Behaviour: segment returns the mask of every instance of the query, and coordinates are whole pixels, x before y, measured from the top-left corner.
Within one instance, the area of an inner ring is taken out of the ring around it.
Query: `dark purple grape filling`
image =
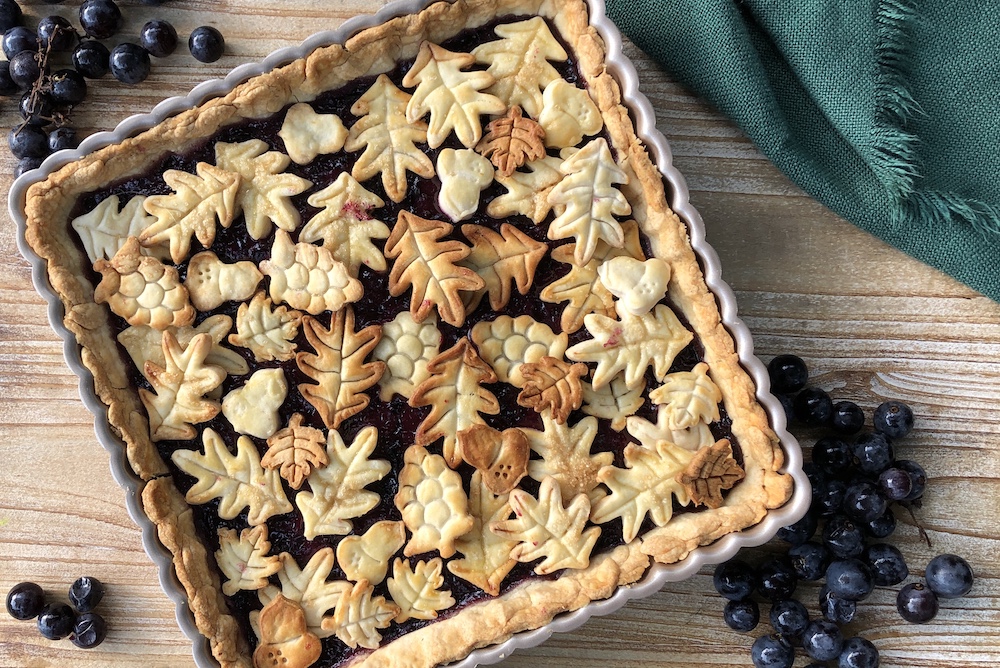
[[[413,441],[413,435],[430,408],[413,408],[400,396],[382,402],[375,387],[368,391],[370,406],[340,424],[339,433],[347,444],[367,425],[379,428],[378,444],[370,459],[388,459],[394,472],[366,488],[381,495],[379,504],[363,517],[352,520],[354,533],[361,534],[377,521],[401,519],[394,503],[404,452]],[[171,169],[194,173],[197,162],[215,163],[215,143],[262,139],[275,151],[285,151],[278,133],[285,115],[281,111],[270,118],[234,124],[184,154],[170,154],[145,173],[80,197],[73,216],[92,209],[110,195],[118,195],[123,203],[135,195],[170,194],[161,173]],[[526,314],[558,331],[565,303],[553,304],[540,301],[541,289],[566,274],[570,266],[554,261],[548,253],[538,266],[530,291],[523,296],[515,291],[507,306],[495,314],[485,299],[458,329],[440,322],[442,352],[467,335],[475,323],[502,315]],[[374,177],[363,184],[387,203],[371,214],[391,227],[403,209],[428,219],[447,220],[435,201],[441,184],[437,177],[425,180],[410,174],[406,198],[398,204],[386,197],[380,179]],[[409,307],[410,292],[394,298],[387,291],[387,276],[362,266],[358,275],[366,292],[354,306],[357,330],[374,323],[384,324]],[[342,536],[320,536],[307,541],[297,509],[267,520],[272,555],[288,551],[302,567],[320,549],[337,546]],[[310,180],[314,187],[290,200],[305,222],[319,210],[306,203],[309,195],[329,185],[342,173],[349,170],[361,152],[320,155],[308,165],[289,164],[286,171]],[[218,227],[212,249],[225,263],[247,260],[257,263],[270,257],[274,233],[258,241],[249,238],[241,215],[227,228]],[[316,411],[296,389],[296,385],[314,383],[297,368],[295,361],[256,363],[249,349],[228,346],[246,358],[252,369],[282,368],[290,390],[278,414],[283,425],[296,413],[302,413],[306,424],[327,431]],[[175,467],[169,456],[179,448],[202,450],[202,431],[211,427],[231,446],[240,437],[222,415],[197,426],[198,436],[190,441],[162,441],[155,444],[181,493],[186,493],[196,481]],[[501,429],[513,426],[542,430],[540,415],[515,403],[519,389],[503,383],[486,385],[502,405],[500,416],[483,415],[488,425]],[[374,77],[365,77],[334,91],[324,93],[311,103],[317,113],[336,113],[349,128],[357,119],[349,108],[373,83]],[[196,527],[210,554],[219,549],[217,531],[221,528],[243,529],[247,526],[246,510],[231,521],[218,518],[218,500],[192,507]],[[442,575],[457,604],[439,615],[443,619],[489,595],[445,569]],[[615,432],[606,419],[601,421],[591,450],[613,452],[615,465],[622,467],[624,446],[633,440],[626,431]],[[465,31],[442,44],[447,49],[466,52],[478,44],[494,39],[493,26],[524,17],[505,17],[477,29]],[[252,644],[256,640],[247,620],[250,612],[261,608],[256,592],[240,592],[228,598],[229,606]],[[498,230],[503,221],[485,215],[487,202],[506,191],[495,183],[481,194],[479,212],[461,224],[471,223]],[[320,665],[336,665],[366,650],[351,650],[334,638],[324,641]],[[743,464],[743,456],[732,430],[732,421],[721,405],[719,421],[709,426],[715,439],[730,439],[737,462]],[[703,359],[703,349],[697,338],[676,357],[669,372],[688,371]],[[623,544],[620,519],[604,524],[594,554]],[[501,594],[536,576],[532,571],[534,564],[517,564],[501,585]],[[517,216],[517,228],[552,248],[564,242],[547,241],[546,227]],[[412,620],[380,630],[384,643],[433,622]],[[119,350],[135,387],[152,389],[121,346]],[[196,325],[211,315],[224,314],[234,319],[240,303],[227,302],[210,313],[199,313]],[[581,80],[574,61],[552,64],[572,84]],[[245,383],[249,375],[226,377],[222,385],[223,395]],[[402,62],[387,75],[398,86],[413,61]],[[434,163],[443,148],[463,148],[453,135],[438,149],[425,150]],[[655,422],[655,407],[647,400],[636,415]],[[117,333],[128,327],[125,321],[110,313],[111,328]],[[468,487],[474,468],[464,463],[457,469]],[[569,335],[570,345],[590,338],[585,328]],[[295,342],[298,350],[312,351],[301,330]],[[538,483],[526,477],[520,485],[532,494],[537,493]],[[262,455],[267,447],[265,440],[249,437]],[[697,508],[682,507],[674,501],[674,513],[699,512]],[[568,418],[571,425],[587,416],[579,409]],[[465,241],[458,224],[447,238]],[[375,595],[389,596],[384,582],[375,588]],[[658,384],[649,368],[646,385],[651,388]],[[182,281],[188,269],[186,260],[177,267]],[[346,577],[338,566],[329,575],[333,579]],[[316,316],[323,326],[329,326],[330,314]],[[203,249],[194,238],[190,257]],[[647,517],[640,534],[654,527]],[[286,496],[294,503],[294,492],[285,486]],[[101,277],[91,271],[90,278],[96,284]],[[675,310],[683,325],[689,326],[682,314]],[[648,240],[643,239],[644,250],[650,255]],[[433,558],[436,553],[411,558]]]

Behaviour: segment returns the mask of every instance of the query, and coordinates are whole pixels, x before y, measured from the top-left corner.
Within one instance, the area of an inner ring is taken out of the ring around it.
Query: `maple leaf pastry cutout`
[[[267,439],[268,450],[262,458],[261,463],[266,468],[278,468],[280,476],[285,479],[293,489],[299,489],[314,468],[320,468],[328,464],[329,460],[325,450],[325,438],[321,430],[303,424],[303,416],[295,412],[286,427],[280,430]]]

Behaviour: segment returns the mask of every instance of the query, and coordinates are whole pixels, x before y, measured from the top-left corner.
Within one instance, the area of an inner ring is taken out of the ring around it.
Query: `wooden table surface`
[[[894,611],[895,589],[880,589],[859,607],[858,619],[848,629],[875,642],[887,667],[994,666],[1000,663],[1000,330],[1000,306],[853,227],[804,194],[775,169],[731,123],[672,82],[649,58],[627,43],[641,79],[704,220],[762,359],[793,352],[807,359],[817,385],[870,409],[888,397],[909,401],[918,416],[915,434],[898,445],[898,456],[921,461],[930,476],[924,506],[917,516],[933,542],[933,549],[920,542],[913,520],[903,516],[895,538],[917,578],[931,557],[943,551],[964,555],[976,569],[977,583],[967,598],[945,602],[934,622],[920,626],[905,624]],[[0,272],[0,593],[27,579],[61,595],[76,577],[90,573],[108,583],[109,593],[101,608],[112,628],[106,644],[91,652],[43,639],[32,626],[0,613],[0,667],[156,668],[193,666],[189,642],[175,623],[173,604],[160,589],[157,570],[141,547],[140,532],[126,512],[124,495],[110,474],[107,454],[94,437],[93,418],[78,398],[77,379],[64,363],[59,341],[47,322],[44,302],[30,284],[29,267],[16,250],[13,224],[0,225],[0,254],[9,261]],[[380,0],[177,0],[156,9],[125,2],[125,35],[133,35],[154,14],[171,20],[183,37],[202,23],[218,26],[227,37],[227,55],[213,66],[196,63],[182,46],[174,56],[156,61],[148,81],[132,88],[108,79],[93,83],[75,121],[82,132],[109,129],[126,115],[145,111],[166,96],[185,93],[200,80],[216,76],[354,15],[378,9]],[[723,602],[712,589],[710,568],[686,582],[675,584],[608,617],[593,619],[578,631],[555,636],[541,647],[515,653],[503,666],[556,668],[750,666],[751,636],[731,632],[722,621]],[[52,11],[70,17],[77,7],[25,2],[31,23]],[[16,164],[6,151],[0,151],[0,187],[6,193]],[[13,99],[0,103],[3,127],[16,123]],[[802,585],[798,595],[814,610],[818,586]]]

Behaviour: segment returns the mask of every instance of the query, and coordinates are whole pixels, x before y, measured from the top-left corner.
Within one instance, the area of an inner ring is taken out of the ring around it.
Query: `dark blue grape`
[[[151,67],[149,53],[139,45],[127,42],[117,45],[110,53],[110,67],[112,75],[120,82],[134,85],[143,81],[148,77]]]
[[[825,487],[827,478],[825,473],[813,462],[808,462],[803,465],[803,470],[807,476],[810,484],[812,497],[810,504],[810,512],[819,514],[818,510],[820,501],[825,491]]]
[[[769,635],[758,638],[751,647],[751,658],[755,668],[791,668],[794,660],[794,649],[780,637],[776,635]]]
[[[851,446],[841,439],[832,437],[822,437],[814,444],[812,452],[813,461],[828,474],[837,475],[849,469],[853,464],[853,455]]]
[[[821,614],[826,620],[836,624],[848,624],[854,619],[857,609],[857,602],[855,601],[842,598],[832,593],[825,585],[821,590],[819,598],[819,606]]]
[[[75,621],[75,612],[67,605],[54,603],[45,606],[39,614],[37,621],[38,629],[42,636],[51,640],[56,640],[67,637],[72,631]]]
[[[778,394],[776,396],[783,409],[786,419],[786,423],[791,424],[794,420],[794,404],[793,399],[790,395],[784,394]]]
[[[74,149],[80,144],[75,130],[71,127],[67,126],[60,126],[51,131],[48,135],[48,147],[51,152],[67,149]]]
[[[87,612],[78,616],[70,638],[72,643],[76,646],[83,649],[91,649],[98,646],[105,640],[107,633],[107,626],[105,621],[98,613],[92,612]]]
[[[758,576],[752,566],[739,559],[734,559],[717,566],[714,572],[713,581],[715,588],[720,595],[729,600],[743,600],[750,596],[758,584]]]
[[[20,176],[27,172],[40,167],[44,159],[36,157],[26,157],[19,160],[17,167],[15,170],[15,178]]]
[[[889,501],[901,501],[911,493],[913,486],[913,482],[910,475],[904,470],[895,466],[887,469],[880,474],[878,483],[881,494]]]
[[[140,31],[140,44],[153,56],[161,58],[168,56],[174,52],[178,44],[178,36],[174,27],[168,21],[156,19],[145,23]]]
[[[192,56],[201,62],[208,63],[215,62],[221,58],[225,49],[225,44],[223,36],[216,28],[209,26],[203,26],[195,29],[190,35],[188,45]]]
[[[769,616],[772,626],[777,633],[790,644],[794,646],[800,644],[802,634],[809,623],[809,616],[806,608],[799,600],[788,599],[776,602],[772,605]]]
[[[880,662],[879,653],[876,647],[869,641],[863,638],[857,637],[853,637],[845,642],[844,647],[838,659],[838,668],[878,668]]]
[[[24,125],[11,130],[8,137],[8,143],[11,153],[17,158],[43,158],[48,155],[48,139],[46,134],[39,126]]]
[[[937,556],[930,561],[926,569],[925,578],[927,585],[938,597],[947,599],[960,597],[965,595],[971,590],[974,580],[974,573],[966,560],[954,554],[943,554]]]
[[[21,90],[28,90],[38,80],[41,73],[37,52],[26,50],[15,55],[9,62],[9,72],[12,82]]]
[[[19,89],[18,84],[13,81],[10,72],[10,62],[5,60],[0,60],[0,96],[9,96],[15,94]]]
[[[819,522],[813,514],[807,513],[798,521],[791,525],[781,528],[777,533],[777,537],[793,545],[800,545],[812,538],[816,531]]]
[[[831,420],[831,428],[837,433],[843,435],[853,435],[860,431],[864,425],[864,413],[858,405],[849,401],[842,401],[834,404]]]
[[[74,69],[63,69],[52,74],[50,80],[50,96],[55,104],[63,106],[73,106],[80,103],[86,98],[87,86],[84,76]]]
[[[758,604],[752,598],[739,601],[729,600],[724,609],[724,621],[731,629],[741,632],[748,632],[756,628],[759,623],[760,613]]]
[[[796,419],[804,425],[816,427],[828,424],[833,412],[833,404],[831,398],[824,390],[817,388],[807,388],[795,396],[793,407]]]
[[[831,558],[829,551],[825,546],[815,542],[811,541],[792,547],[787,551],[793,568],[798,578],[807,581],[815,581],[821,579],[824,575]]]
[[[858,523],[866,525],[882,515],[887,508],[887,500],[880,494],[877,486],[871,482],[863,481],[850,485],[845,492],[843,509],[845,513]]]
[[[0,0],[0,32],[4,32],[13,27],[21,25],[23,18],[22,10],[15,0]]]
[[[896,520],[891,508],[887,508],[882,515],[863,527],[866,534],[875,538],[886,538],[894,533],[896,526]]]
[[[821,517],[828,517],[837,513],[841,512],[847,487],[845,483],[839,480],[833,479],[826,481],[817,503],[812,510]]]
[[[826,521],[824,528],[823,537],[824,544],[834,556],[843,559],[859,556],[863,552],[864,542],[863,535],[859,527],[851,520],[843,515],[835,515]]]
[[[912,623],[926,623],[933,619],[937,614],[939,607],[937,595],[921,583],[912,583],[902,587],[897,596],[897,610],[903,619]]]
[[[819,661],[830,661],[838,658],[843,648],[844,642],[843,636],[838,626],[826,620],[813,620],[807,627],[803,633],[802,640],[803,647],[808,655],[812,658]]]
[[[927,478],[925,470],[917,462],[910,460],[899,460],[895,462],[895,467],[904,470],[910,475],[911,481],[911,492],[902,500],[906,502],[916,501],[921,498],[926,488]]]
[[[805,386],[808,380],[808,370],[804,361],[798,356],[787,354],[777,356],[768,363],[768,371],[772,392],[779,394],[789,394],[797,392]]]
[[[826,586],[833,595],[848,600],[859,601],[868,597],[874,589],[874,578],[871,568],[864,562],[855,558],[832,561],[826,572]]]
[[[860,435],[852,447],[857,466],[863,473],[874,476],[879,475],[893,464],[894,454],[892,446],[883,434],[876,433]]]
[[[793,594],[797,585],[797,577],[795,571],[787,557],[774,557],[768,559],[761,564],[757,571],[759,580],[757,590],[763,597],[771,601],[776,601],[790,598]]]
[[[876,409],[873,416],[873,425],[876,431],[883,434],[891,439],[897,439],[905,437],[913,429],[914,419],[912,411],[905,403],[898,401],[888,401],[879,405]]]
[[[121,29],[124,21],[122,14],[116,3],[111,0],[86,0],[81,6],[79,12],[80,24],[86,34],[98,39],[106,39],[111,37]]]
[[[23,51],[27,51],[38,52],[38,40],[35,32],[24,26],[15,26],[5,31],[3,35],[2,44],[3,51],[8,60],[12,60],[14,56]]]
[[[874,579],[874,583],[878,586],[893,586],[902,582],[909,576],[909,569],[902,554],[895,546],[884,543],[878,543],[867,546],[863,554],[863,559],[870,566]]]
[[[37,27],[37,39],[41,49],[48,49],[53,52],[63,52],[72,49],[78,38],[77,33],[69,21],[60,16],[49,16],[41,19]]]
[[[101,43],[95,40],[85,40],[79,44],[73,53],[72,59],[74,66],[83,76],[93,79],[101,78],[110,71],[110,51]]]
[[[69,597],[71,602],[76,608],[81,613],[93,611],[103,598],[105,591],[103,584],[97,578],[89,576],[84,576],[77,579],[71,586],[69,590]]]
[[[23,582],[14,586],[9,592],[6,599],[6,610],[15,619],[23,621],[35,618],[41,611],[44,606],[44,592],[40,586],[31,582]]]

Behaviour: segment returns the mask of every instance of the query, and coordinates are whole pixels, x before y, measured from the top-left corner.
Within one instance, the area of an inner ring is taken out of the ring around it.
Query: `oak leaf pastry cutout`
[[[488,65],[488,71],[496,82],[486,90],[501,99],[509,107],[520,106],[531,116],[537,118],[543,106],[542,91],[550,82],[561,79],[560,73],[547,61],[561,62],[568,60],[568,55],[540,16],[528,20],[496,26],[494,33],[503,39],[488,42],[475,48],[472,53],[478,63]]]
[[[131,325],[148,325],[161,331],[171,327],[183,327],[193,323],[196,313],[190,302],[188,291],[181,282],[176,268],[164,264],[155,258],[141,254],[139,243],[135,237],[130,237],[110,261],[101,259],[94,263],[93,269],[101,275],[101,280],[94,292],[94,301],[99,304],[107,303],[112,312],[126,320]]]
[[[565,205],[566,209],[549,224],[548,238],[554,240],[575,237],[575,250],[574,257],[577,265],[584,266],[593,256],[599,240],[613,247],[623,247],[624,235],[621,225],[613,216],[631,214],[631,207],[623,194],[613,184],[628,184],[628,175],[616,164],[604,139],[600,138],[591,141],[561,164],[560,170],[565,176],[549,193],[549,205]]]
[[[385,363],[376,360],[364,362],[380,340],[381,326],[374,324],[355,332],[353,309],[349,307],[332,315],[329,329],[324,328],[315,318],[306,315],[302,320],[302,327],[309,345],[315,350],[315,354],[303,351],[297,353],[295,359],[299,370],[316,383],[303,383],[298,385],[299,392],[318,412],[327,428],[336,429],[346,419],[360,412],[370,404],[370,398],[365,392],[377,383],[384,371]]]
[[[599,314],[590,314],[585,317],[585,325],[593,338],[575,345],[566,351],[566,356],[572,360],[582,362],[597,362],[598,366],[593,375],[593,387],[598,390],[623,370],[627,387],[633,387],[641,383],[647,367],[653,365],[655,378],[662,381],[666,375],[676,355],[692,341],[694,335],[684,327],[670,308],[659,303],[651,312],[641,316],[634,316],[624,312],[618,321]]]
[[[503,186],[508,192],[493,199],[487,206],[486,211],[491,217],[501,219],[516,215],[523,215],[537,225],[543,222],[553,208],[549,201],[549,194],[553,187],[562,180],[563,175],[559,168],[563,162],[560,158],[546,156],[525,164],[529,171],[516,171],[507,176],[497,173],[494,180]]]
[[[240,143],[217,142],[215,146],[216,166],[231,172],[238,173],[241,177],[236,202],[244,217],[248,234],[256,241],[265,237],[272,231],[272,224],[286,231],[294,231],[300,225],[300,217],[290,198],[303,193],[313,185],[310,181],[285,171],[290,161],[289,156],[277,151],[269,151],[266,143],[256,138]]]
[[[523,429],[529,446],[540,458],[529,460],[527,471],[530,477],[540,482],[547,478],[555,480],[558,484],[564,503],[568,503],[579,494],[586,494],[593,502],[603,494],[598,488],[599,483],[598,474],[602,468],[612,464],[614,456],[611,452],[592,453],[591,449],[598,431],[598,423],[595,417],[584,418],[573,426],[558,422],[548,413],[542,413],[543,430]]]
[[[407,194],[407,170],[427,179],[434,177],[434,164],[415,144],[427,142],[427,124],[420,120],[408,121],[406,112],[411,96],[395,87],[385,74],[378,76],[375,82],[351,107],[351,114],[360,118],[350,129],[344,148],[348,153],[365,149],[351,169],[351,175],[361,183],[380,173],[385,193],[394,202],[401,202]]]
[[[546,356],[561,358],[565,352],[568,344],[568,336],[565,332],[557,335],[546,324],[537,322],[530,315],[524,314],[514,318],[504,315],[492,321],[481,321],[472,328],[471,335],[483,358],[496,374],[497,380],[508,383],[516,387],[523,387],[525,381],[520,369],[523,364],[537,362]]]
[[[119,211],[119,199],[117,195],[111,195],[105,199],[92,210],[75,218],[71,222],[72,228],[76,231],[91,262],[113,258],[130,237],[137,237],[156,219],[145,212],[143,204],[147,197],[139,195],[131,197]],[[140,252],[162,259],[170,256],[166,248],[153,247],[140,249]]]
[[[483,226],[468,224],[462,226],[462,232],[472,245],[471,254],[461,263],[477,273],[484,280],[484,288],[465,294],[466,313],[470,313],[475,310],[484,295],[489,294],[490,307],[498,312],[510,301],[513,283],[522,296],[530,290],[538,266],[548,249],[547,244],[535,240],[509,223],[502,223],[499,233]]]
[[[627,256],[619,256],[602,263],[598,268],[598,274],[602,284],[617,298],[616,309],[637,316],[644,315],[663,298],[666,293],[671,274],[669,264],[658,258],[651,258],[643,261]]]
[[[667,407],[662,405],[657,408],[657,420],[654,424],[643,418],[633,415],[626,418],[626,427],[629,433],[646,446],[651,447],[658,441],[666,441],[693,452],[712,445],[716,441],[708,424],[703,422],[698,423],[686,429],[674,429],[670,427],[670,417]]]
[[[484,71],[460,71],[475,63],[475,57],[469,54],[453,52],[425,40],[421,45],[415,60],[402,81],[403,86],[416,88],[406,107],[406,117],[409,122],[416,122],[429,112],[430,116],[427,132],[427,142],[430,148],[438,148],[453,130],[460,142],[467,148],[474,148],[483,134],[479,116],[486,114],[501,114],[507,109],[505,103],[496,97],[480,91],[494,84],[494,76]]]
[[[732,488],[745,477],[745,472],[734,459],[731,444],[728,439],[721,439],[712,446],[698,451],[685,470],[678,475],[678,482],[684,486],[692,502],[713,509],[721,508],[724,503],[722,492]]]
[[[373,524],[362,536],[352,535],[344,537],[338,545],[336,551],[337,561],[348,579],[355,582],[366,580],[373,585],[379,585],[386,577],[390,558],[402,548],[406,542],[405,525],[400,521],[383,520]]]
[[[399,623],[412,619],[428,620],[437,618],[438,611],[447,609],[455,605],[455,600],[451,595],[450,590],[441,590],[445,580],[442,576],[443,560],[438,557],[427,561],[419,561],[411,568],[410,562],[397,558],[393,564],[393,576],[387,580],[387,586],[393,601],[400,609],[394,620]]]
[[[344,172],[332,184],[308,197],[308,205],[322,209],[306,223],[299,236],[300,241],[311,243],[319,241],[331,252],[333,258],[346,266],[349,274],[356,279],[362,264],[380,272],[386,270],[386,262],[382,251],[372,243],[372,239],[386,239],[389,235],[389,229],[383,222],[373,219],[369,210],[385,206],[384,200],[364,188],[348,173]]]
[[[409,400],[417,386],[430,376],[426,365],[438,354],[441,341],[441,334],[436,325],[437,320],[433,314],[420,323],[415,321],[409,311],[402,311],[391,321],[382,325],[382,337],[372,352],[372,357],[385,363],[385,371],[379,380],[381,400],[388,402],[395,393]]]
[[[628,417],[634,415],[645,402],[646,381],[644,380],[633,388],[628,387],[623,374],[619,374],[599,390],[595,390],[589,382],[582,382],[583,413],[611,421],[611,428],[620,432],[626,427],[626,421]]]
[[[472,528],[456,541],[456,548],[464,558],[450,560],[447,565],[450,572],[480,588],[492,596],[498,596],[503,581],[518,562],[509,555],[517,543],[491,531],[489,527],[494,523],[501,522],[508,519],[512,513],[507,494],[494,495],[483,481],[483,475],[479,470],[472,474],[469,498],[469,511],[474,520]]]
[[[454,222],[458,222],[471,216],[478,210],[481,191],[487,188],[493,181],[494,169],[488,160],[471,149],[457,150],[445,147],[439,154],[437,164],[437,171],[441,184],[438,196],[438,207]]]
[[[348,132],[339,116],[335,114],[319,114],[308,103],[297,103],[289,107],[278,135],[283,140],[285,151],[291,160],[297,164],[304,165],[311,163],[318,155],[335,153],[343,148]]]
[[[222,343],[231,329],[233,322],[229,316],[218,314],[204,319],[198,326],[170,327],[165,330],[172,334],[181,348],[187,348],[194,337],[200,334],[208,334],[212,340],[212,346],[204,360],[203,364],[221,367],[228,374],[237,376],[249,373],[249,366],[244,358],[238,353],[223,346]],[[127,352],[137,368],[144,373],[146,360],[152,362],[156,367],[165,368],[166,362],[162,345],[163,332],[147,325],[129,326],[117,335],[117,339]]]
[[[323,624],[334,632],[341,641],[351,648],[363,647],[369,649],[377,649],[382,638],[377,629],[386,629],[401,610],[398,606],[385,600],[382,596],[373,596],[374,587],[366,581],[361,581],[343,593],[336,607],[334,616],[325,618]]]
[[[395,505],[402,515],[403,522],[412,534],[402,553],[407,557],[435,550],[445,559],[455,555],[455,541],[472,528],[474,521],[468,510],[468,499],[464,490],[461,476],[450,468],[443,457],[430,453],[421,445],[412,445],[404,452],[404,466],[399,475],[399,489],[394,498]]]
[[[277,468],[281,477],[287,481],[292,488],[298,490],[313,470],[326,466],[330,462],[324,447],[325,438],[321,430],[303,424],[303,416],[299,413],[294,413],[286,427],[276,432],[267,439],[268,448],[261,460],[263,467],[271,469]]]
[[[251,301],[240,305],[236,318],[237,331],[228,338],[229,344],[249,349],[257,362],[278,360],[286,361],[295,357],[296,345],[294,341],[297,335],[302,314],[285,306],[273,307],[273,302],[261,291],[256,293]]]
[[[561,148],[577,146],[587,136],[596,135],[604,126],[600,111],[586,90],[577,87],[562,79],[550,81],[542,93],[542,110],[536,117],[544,132],[545,147]]]
[[[380,499],[378,494],[364,488],[381,479],[392,469],[389,461],[369,459],[377,444],[378,432],[375,427],[367,426],[359,432],[350,446],[346,447],[339,433],[333,429],[329,431],[326,451],[327,465],[321,468],[314,468],[307,478],[311,491],[300,491],[295,497],[295,503],[302,515],[304,526],[303,533],[309,541],[320,535],[348,535],[353,529],[352,519],[362,516],[376,506]]]
[[[441,320],[459,328],[467,316],[460,292],[480,290],[485,282],[477,274],[459,263],[470,255],[471,249],[457,240],[441,240],[452,232],[453,226],[441,221],[428,220],[401,209],[396,223],[385,245],[385,256],[394,260],[389,277],[389,291],[392,296],[398,296],[411,289],[410,311],[415,321],[422,322],[436,307]]]
[[[197,432],[192,425],[208,421],[215,417],[221,409],[220,403],[204,397],[222,384],[227,374],[221,367],[206,364],[205,360],[215,344],[210,334],[197,334],[183,348],[169,330],[162,334],[161,349],[166,364],[162,367],[148,360],[144,363],[142,374],[149,380],[153,392],[140,387],[139,395],[148,415],[151,439],[155,441],[166,440],[185,440],[194,438]]]
[[[624,542],[630,542],[636,537],[647,514],[656,526],[664,527],[673,516],[673,497],[683,506],[691,502],[686,488],[675,478],[688,467],[695,454],[668,441],[658,441],[650,448],[631,443],[623,450],[626,468],[604,467],[598,474],[599,479],[611,492],[594,503],[590,518],[594,523],[602,524],[621,517]]]
[[[227,301],[242,301],[251,297],[254,293],[263,276],[253,262],[244,261],[228,264],[220,260],[213,251],[203,251],[192,257],[189,263],[185,285],[189,293],[192,304],[198,311],[206,312],[216,308]]]
[[[569,333],[577,331],[582,327],[586,316],[593,312],[613,318],[616,313],[613,294],[604,286],[599,277],[598,268],[604,263],[616,257],[623,256],[645,259],[639,238],[638,224],[634,221],[628,221],[622,224],[624,243],[619,249],[602,241],[598,242],[593,257],[584,265],[577,264],[575,257],[576,244],[566,244],[553,249],[551,256],[556,261],[570,265],[570,272],[543,288],[539,296],[542,301],[550,303],[568,302],[563,311],[560,322],[563,331]]]
[[[601,532],[600,527],[585,528],[591,511],[591,504],[586,494],[580,494],[573,498],[568,506],[564,506],[558,482],[551,478],[546,478],[541,482],[537,500],[524,490],[516,489],[510,493],[509,502],[516,518],[492,523],[490,527],[492,531],[519,543],[511,550],[511,558],[526,563],[542,558],[541,562],[535,566],[534,573],[544,575],[563,569],[582,569],[588,567],[591,552]]]
[[[277,555],[270,555],[271,544],[268,538],[268,526],[263,524],[258,526],[246,528],[238,533],[235,529],[219,528],[217,532],[220,548],[215,554],[216,561],[226,581],[222,583],[223,594],[233,596],[239,591],[255,591],[267,586],[269,577],[281,569],[281,563]]]
[[[266,440],[280,428],[279,410],[286,399],[288,389],[283,370],[278,368],[256,370],[244,385],[229,392],[222,400],[222,413],[236,431]]]
[[[475,148],[484,158],[489,158],[499,174],[506,177],[528,162],[538,160],[546,156],[544,137],[546,132],[537,122],[523,116],[520,106],[512,106],[505,116],[491,121],[487,127],[487,133]]]
[[[236,197],[242,180],[240,174],[204,163],[197,163],[195,175],[176,170],[166,170],[163,175],[164,182],[175,192],[169,195],[155,195],[147,197],[143,203],[144,209],[157,220],[144,229],[138,237],[140,243],[147,248],[169,243],[170,255],[174,263],[179,264],[189,255],[192,235],[207,249],[214,243],[217,224],[225,228],[229,227],[237,213]]]
[[[338,605],[343,595],[351,591],[352,587],[351,583],[341,580],[328,580],[335,565],[334,548],[326,547],[317,551],[312,555],[304,568],[300,568],[294,557],[285,551],[278,556],[282,566],[277,573],[280,587],[271,585],[258,591],[258,598],[265,607],[279,595],[299,605],[304,613],[307,629],[322,639],[334,635],[333,622],[333,612]],[[252,624],[255,617],[251,616]]]
[[[649,395],[652,403],[663,405],[666,409],[668,427],[673,430],[679,430],[691,428],[700,422],[711,423],[720,420],[719,403],[723,400],[721,391],[708,375],[709,365],[701,361],[690,372],[675,372],[665,377],[663,385],[651,391]]]
[[[538,413],[549,411],[556,422],[564,424],[572,411],[580,408],[582,401],[582,390],[580,378],[587,375],[589,371],[584,363],[569,364],[558,358],[547,356],[535,363],[528,363],[521,365],[520,372],[525,381],[524,386],[517,398],[518,405],[532,408]]]
[[[279,594],[261,610],[259,615],[260,641],[253,655],[254,668],[308,668],[318,660],[322,652],[322,645],[319,637],[309,631],[306,624],[304,611],[299,605]]]
[[[261,525],[271,517],[289,512],[293,509],[285,495],[280,478],[276,471],[262,468],[256,446],[245,436],[240,436],[237,441],[236,453],[232,454],[220,436],[210,428],[206,428],[203,433],[204,454],[186,449],[175,450],[171,456],[173,463],[182,471],[195,478],[196,482],[186,493],[185,498],[189,504],[204,504],[218,497],[218,515],[225,520],[234,519],[245,508],[249,508],[247,522],[253,526]]]
[[[363,287],[357,279],[350,276],[345,265],[335,259],[327,248],[305,243],[293,243],[287,231],[279,228],[273,242],[270,259],[262,261],[259,266],[263,274],[270,277],[269,294],[273,301],[286,303],[293,308],[317,315],[325,311],[338,311],[346,304],[357,301],[363,294]]]
[[[499,495],[506,494],[516,487],[527,471],[530,450],[524,433],[519,428],[509,428],[501,432],[484,424],[476,424],[458,433],[459,450],[462,458],[479,472],[484,483],[492,493]]]
[[[497,378],[492,369],[480,358],[471,342],[463,337],[451,348],[439,354],[427,364],[428,376],[414,391],[409,401],[412,407],[431,406],[431,411],[418,426],[414,439],[416,445],[427,445],[443,438],[442,454],[450,467],[457,467],[462,461],[457,434],[475,425],[485,423],[479,413],[497,415],[501,409],[495,396],[483,384],[496,382]]]

